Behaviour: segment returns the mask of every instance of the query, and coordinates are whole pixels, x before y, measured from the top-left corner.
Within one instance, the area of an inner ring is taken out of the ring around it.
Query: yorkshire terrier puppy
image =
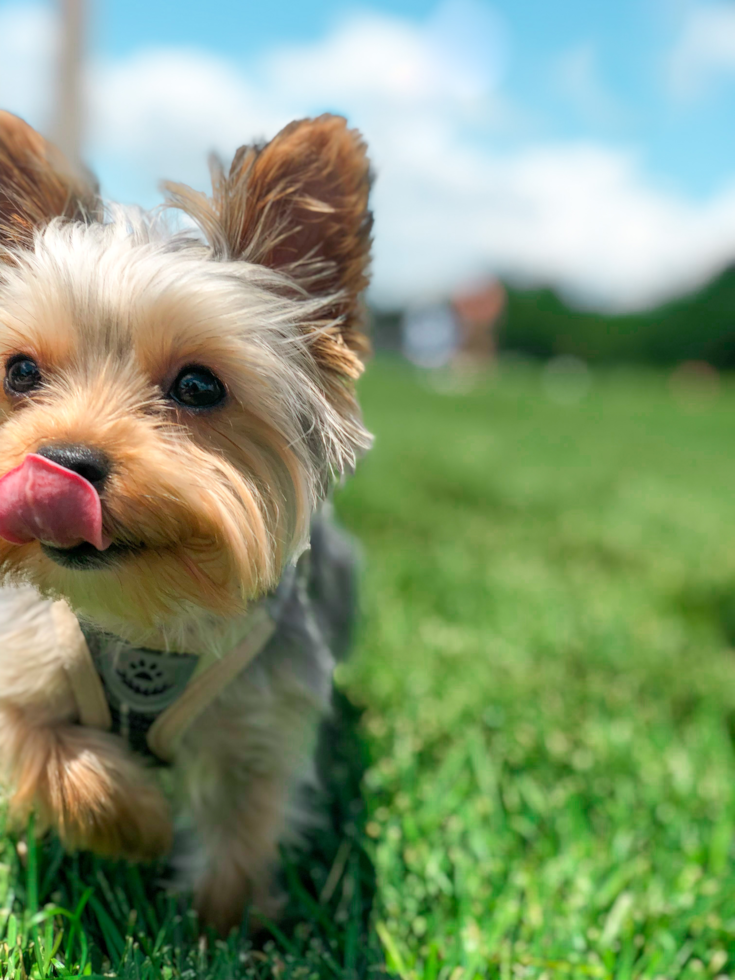
[[[212,197],[168,183],[168,204],[186,215],[184,230],[171,230],[161,218],[122,208],[103,209],[93,180],[75,172],[59,152],[19,118],[0,112],[0,521],[0,573],[8,586],[0,595],[0,759],[8,782],[10,815],[21,823],[35,810],[37,829],[53,828],[67,847],[140,861],[167,854],[172,846],[174,817],[194,843],[182,864],[203,920],[223,932],[239,922],[247,903],[271,917],[278,907],[274,878],[279,843],[298,814],[299,791],[312,777],[312,755],[319,719],[329,705],[333,659],[345,642],[352,598],[352,552],[325,512],[330,487],[371,444],[353,390],[366,351],[360,295],[366,284],[370,245],[369,167],[362,138],[342,118],[328,115],[292,123],[267,144],[241,147],[228,171],[214,161]],[[171,766],[173,793],[163,794],[154,762]]]

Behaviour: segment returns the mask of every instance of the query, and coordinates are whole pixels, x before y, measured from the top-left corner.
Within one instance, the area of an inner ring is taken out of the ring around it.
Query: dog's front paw
[[[123,858],[133,862],[154,860],[164,855],[170,850],[172,842],[172,824],[168,806],[163,796],[154,786],[146,785],[144,781],[122,785],[113,784],[88,769],[65,777],[65,802],[61,811],[56,813],[59,836],[69,851],[88,850],[102,857]]]
[[[194,906],[203,924],[213,927],[223,938],[234,928],[241,924],[246,905],[251,907],[250,926],[251,933],[257,931],[261,925],[261,916],[274,921],[281,916],[286,897],[276,891],[272,873],[269,868],[262,868],[255,872],[248,872],[232,863],[224,862],[210,869],[194,891]]]
[[[164,854],[171,848],[172,825],[168,804],[143,767],[131,756],[117,737],[90,728],[62,725],[29,728],[15,762],[16,791],[10,802],[10,815],[16,824],[25,820],[33,807],[38,811],[40,829],[54,828],[68,850],[90,850],[101,856],[146,862]]]

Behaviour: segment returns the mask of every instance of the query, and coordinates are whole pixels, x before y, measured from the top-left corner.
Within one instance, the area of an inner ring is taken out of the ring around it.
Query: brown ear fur
[[[81,219],[96,215],[99,205],[97,191],[92,181],[74,173],[73,169],[62,153],[20,118],[4,111],[0,111],[0,260],[4,257],[3,253],[17,246],[28,247],[32,244],[34,230],[58,216],[74,219]]]
[[[367,284],[372,222],[368,205],[371,177],[364,141],[356,130],[348,129],[344,118],[332,114],[290,123],[266,146],[244,146],[237,150],[228,175],[216,165],[213,174],[213,200],[207,201],[178,185],[168,185],[173,202],[198,220],[214,244],[220,239],[228,255],[284,272],[312,295],[332,298],[324,317],[339,323],[315,334],[312,348],[321,365],[352,378],[361,373],[360,355],[370,350],[366,336],[361,332],[363,313],[359,296]]]

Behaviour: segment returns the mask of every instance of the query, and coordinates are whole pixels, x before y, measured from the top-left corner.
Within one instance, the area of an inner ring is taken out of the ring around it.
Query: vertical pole
[[[85,0],[59,0],[61,26],[53,134],[53,139],[74,166],[81,167],[84,121],[83,92],[83,72],[85,23]]]

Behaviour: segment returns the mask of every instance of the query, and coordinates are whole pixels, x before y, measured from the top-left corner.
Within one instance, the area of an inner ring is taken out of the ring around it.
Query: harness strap
[[[188,728],[216,699],[225,689],[252,661],[261,651],[275,632],[276,624],[265,606],[260,606],[251,614],[248,633],[234,649],[221,659],[217,660],[193,678],[180,697],[156,719],[147,734],[147,742],[151,751],[164,762],[171,762],[178,746]]]
[[[96,669],[88,646],[75,615],[65,601],[60,600],[53,603],[50,608],[51,616],[56,633],[58,646],[77,706],[80,723],[84,726],[107,730],[112,729],[112,718],[102,682]]]

